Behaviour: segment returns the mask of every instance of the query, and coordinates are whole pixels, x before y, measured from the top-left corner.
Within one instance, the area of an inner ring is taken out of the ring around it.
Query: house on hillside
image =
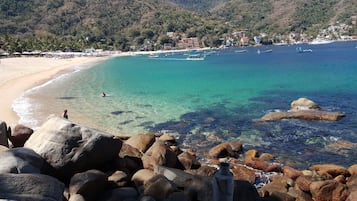
[[[249,41],[250,41],[248,37],[242,37],[240,40],[242,46],[248,46],[249,45]]]

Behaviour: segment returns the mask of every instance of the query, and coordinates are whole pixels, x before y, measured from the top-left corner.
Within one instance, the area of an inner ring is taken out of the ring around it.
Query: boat
[[[312,49],[302,49],[302,47],[297,47],[296,50],[298,53],[305,53],[312,52]]]
[[[188,60],[203,60],[206,58],[201,54],[189,54],[187,58],[185,59]]]
[[[244,53],[249,51],[245,49],[244,49],[240,50],[235,50],[236,53]]]
[[[259,48],[257,51],[258,54],[265,53],[270,53],[274,50],[270,49],[264,50],[262,52]]]

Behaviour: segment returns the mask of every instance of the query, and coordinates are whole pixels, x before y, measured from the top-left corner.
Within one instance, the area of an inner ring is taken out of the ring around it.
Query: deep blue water
[[[86,119],[85,123],[115,134],[134,134],[142,132],[164,132],[176,134],[181,147],[192,148],[203,156],[205,151],[221,141],[213,140],[212,136],[223,141],[236,140],[243,142],[245,149],[255,148],[262,152],[273,153],[281,162],[300,168],[305,168],[312,164],[321,163],[332,163],[348,166],[357,162],[357,41],[352,42],[339,42],[323,45],[311,45],[305,44],[289,46],[269,46],[244,48],[247,52],[240,53],[241,48],[218,50],[210,50],[204,61],[188,61],[183,53],[162,54],[157,58],[151,58],[145,55],[113,58],[100,65],[71,75],[46,88],[54,90],[62,97],[72,97],[61,99],[57,97],[54,101],[60,100],[72,112],[74,120]],[[345,112],[346,117],[337,122],[290,120],[257,123],[254,120],[273,110],[288,110],[291,102],[301,97],[306,97],[318,103],[324,110]],[[313,50],[312,52],[296,53],[296,47]],[[109,96],[103,99],[98,95],[103,91]],[[272,50],[268,53],[261,53],[267,49]]]

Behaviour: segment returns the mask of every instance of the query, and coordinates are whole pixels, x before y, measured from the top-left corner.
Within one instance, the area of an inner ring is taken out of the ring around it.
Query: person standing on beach
[[[63,118],[68,119],[68,113],[67,109],[65,109],[62,116]]]

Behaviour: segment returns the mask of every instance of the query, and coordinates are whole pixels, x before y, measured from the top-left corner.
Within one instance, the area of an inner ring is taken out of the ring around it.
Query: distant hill
[[[354,19],[352,16],[357,15],[357,0],[351,0],[278,0],[153,0],[24,0],[0,0],[0,48],[6,49],[7,46],[14,46],[9,42],[14,42],[15,38],[22,41],[33,38],[42,42],[49,50],[51,45],[65,47],[70,45],[73,49],[93,46],[97,48],[127,50],[147,44],[154,44],[175,43],[177,39],[168,38],[165,33],[170,32],[184,33],[189,37],[198,37],[203,45],[212,46],[218,45],[225,34],[238,30],[248,30],[251,35],[263,32],[273,35],[280,35],[292,32],[305,32],[315,36],[319,30],[337,22],[351,25]],[[350,34],[357,34],[356,24],[349,29]],[[29,47],[30,40],[26,44],[16,45]]]

